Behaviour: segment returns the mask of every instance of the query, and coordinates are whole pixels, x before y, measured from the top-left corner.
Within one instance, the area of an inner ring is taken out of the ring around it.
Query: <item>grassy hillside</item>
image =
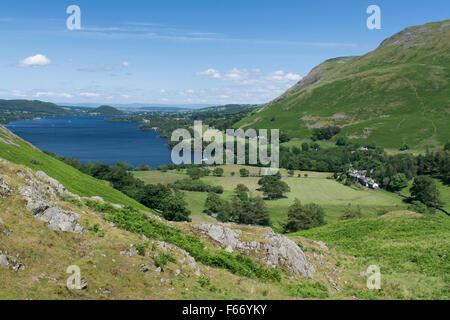
[[[413,148],[423,148],[427,146],[440,146],[450,140],[450,127],[447,120],[450,112],[450,85],[450,20],[439,22],[409,28],[384,41],[376,50],[360,57],[353,57],[330,60],[317,67],[305,78],[279,98],[261,108],[251,116],[237,123],[235,127],[278,128],[294,137],[302,138],[309,137],[313,128],[336,124],[342,128],[340,135],[364,144],[374,142],[380,146],[398,148],[406,143]]]
[[[98,180],[80,172],[72,167],[40,151],[21,139],[15,136],[5,128],[0,125],[0,157],[15,163],[25,165],[35,170],[39,170],[43,171],[63,184],[68,190],[81,196],[91,197],[92,196],[100,196],[105,200],[114,203],[136,207],[134,208],[147,209],[134,200],[126,196],[120,192],[109,186],[107,182]],[[32,159],[38,160],[39,164],[34,164],[29,161]]]
[[[449,299],[450,269],[450,219],[442,215],[420,215],[409,212],[402,211],[390,213],[378,218],[366,219],[356,219],[334,223],[318,228],[293,234],[311,239],[325,241],[330,248],[349,257],[342,260],[343,268],[354,269],[355,273],[366,270],[369,265],[376,265],[380,267],[382,280],[382,291],[377,294],[389,292],[397,298]]]

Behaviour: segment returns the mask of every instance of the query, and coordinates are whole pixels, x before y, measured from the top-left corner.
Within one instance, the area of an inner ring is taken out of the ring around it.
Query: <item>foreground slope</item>
[[[353,268],[355,274],[359,271],[365,271],[369,265],[376,265],[380,267],[383,290],[379,292],[373,291],[368,294],[368,298],[383,297],[388,291],[394,298],[401,299],[407,298],[420,299],[450,299],[450,219],[443,214],[423,215],[407,211],[398,211],[389,213],[377,218],[357,219],[342,221],[306,231],[299,232],[294,235],[317,240],[325,241],[330,248],[342,254],[342,264],[349,272]],[[361,293],[363,297],[366,293]]]
[[[351,57],[328,60],[311,71],[311,73],[280,97],[262,107],[252,115],[236,124],[237,127],[278,128],[294,137],[304,138],[310,136],[311,129],[329,125],[339,125],[343,131],[338,135],[363,143],[375,142],[380,146],[397,148],[405,144],[415,148],[443,145],[450,139],[450,127],[447,122],[450,115],[450,20],[447,20],[408,28],[383,41],[377,49],[361,57]]]

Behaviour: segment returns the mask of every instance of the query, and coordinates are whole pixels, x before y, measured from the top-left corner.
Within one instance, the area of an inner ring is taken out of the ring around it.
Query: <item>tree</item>
[[[284,232],[295,232],[301,230],[306,230],[311,228],[320,226],[325,224],[324,217],[324,212],[322,208],[316,204],[312,204],[302,205],[300,201],[296,198],[293,204],[289,207],[287,223],[284,226]]]
[[[282,143],[290,141],[290,137],[289,135],[285,133],[281,133],[279,137],[279,142]]]
[[[336,141],[336,145],[339,146],[346,146],[348,144],[344,137],[338,137]]]
[[[204,212],[210,215],[214,213],[218,213],[220,208],[223,204],[222,200],[221,199],[216,193],[210,192],[207,197],[205,201],[205,208]]]
[[[130,164],[127,163],[123,161],[118,161],[120,162],[117,162],[116,166],[117,166],[125,170],[126,171],[133,171],[134,167]]]
[[[414,180],[412,187],[410,189],[411,197],[416,200],[420,201],[428,206],[437,206],[440,202],[440,193],[436,183],[431,177],[427,176],[417,176]]]
[[[151,169],[148,165],[144,164],[138,164],[140,165],[136,166],[135,171],[150,171]]]
[[[187,205],[184,199],[184,193],[177,191],[173,192],[172,191],[170,196],[163,199],[161,205],[162,209],[162,214],[165,219],[171,221],[186,221],[190,222],[192,220],[188,217],[191,213],[186,206]]]
[[[231,214],[232,210],[231,206],[229,202],[226,201],[222,203],[222,204],[218,209],[217,220],[222,222],[226,222],[231,221]]]
[[[258,183],[261,187],[259,190],[263,191],[264,196],[268,198],[269,200],[281,198],[283,197],[285,192],[289,192],[290,190],[289,186],[285,182],[281,181],[281,176],[280,172],[276,172],[278,174],[265,176],[260,179]]]
[[[171,191],[169,187],[165,185],[161,184],[149,184],[141,188],[138,193],[137,200],[144,205],[150,208],[161,210],[162,208],[161,204],[163,199],[171,196]]]
[[[192,180],[197,180],[206,175],[205,174],[205,173],[201,168],[197,167],[191,167],[187,169],[187,173]]]
[[[249,189],[243,184],[238,184],[235,189],[235,195],[243,202],[249,201],[248,200],[248,195]]]
[[[264,225],[266,226],[270,224],[270,217],[264,202],[262,198],[259,196],[252,199],[243,204],[242,213],[239,219],[239,223],[247,224]]]
[[[307,152],[309,149],[309,144],[305,142],[305,143],[302,144],[302,150],[303,152]]]
[[[403,173],[398,173],[391,177],[388,185],[387,188],[392,191],[398,191],[408,186],[408,179],[407,179],[405,174]]]
[[[241,168],[240,171],[240,176],[243,177],[249,177],[249,170],[245,169],[246,168]]]
[[[446,151],[450,151],[450,142],[447,142],[444,147],[445,152]]]
[[[225,171],[221,168],[218,168],[218,167],[213,170],[213,175],[218,177],[222,177],[224,172]]]
[[[352,204],[347,204],[349,205],[345,208],[344,213],[341,218],[342,220],[353,219],[358,219],[362,217],[361,210],[360,206],[358,205],[354,210],[351,205]]]

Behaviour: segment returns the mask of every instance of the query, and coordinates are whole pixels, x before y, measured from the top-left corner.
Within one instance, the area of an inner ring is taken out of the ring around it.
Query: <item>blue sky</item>
[[[61,103],[112,103],[197,104],[253,103],[268,102],[286,90],[319,63],[333,57],[363,54],[376,48],[382,40],[406,27],[450,18],[450,4],[448,0],[410,1],[399,0],[381,1],[348,0],[344,1],[238,0],[190,0],[127,1],[79,0],[35,1],[1,0],[0,5],[0,98],[13,99],[37,99]],[[66,26],[66,8],[73,4],[81,7],[81,30],[69,31]],[[367,7],[374,4],[381,8],[382,30],[370,30],[366,27]]]

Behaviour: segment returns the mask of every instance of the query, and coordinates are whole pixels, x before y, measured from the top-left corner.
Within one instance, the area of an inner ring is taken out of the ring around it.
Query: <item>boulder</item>
[[[83,228],[77,222],[79,215],[75,213],[65,211],[58,207],[52,207],[47,209],[41,214],[35,215],[38,219],[43,221],[48,222],[48,227],[54,230],[58,231],[71,232],[79,234],[83,234]]]
[[[7,259],[6,255],[2,254],[0,256],[0,265],[4,267],[9,267],[10,264],[8,258]]]

